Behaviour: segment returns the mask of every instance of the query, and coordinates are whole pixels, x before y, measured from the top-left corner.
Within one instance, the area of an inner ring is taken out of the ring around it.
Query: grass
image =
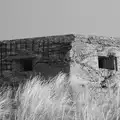
[[[82,82],[78,84],[71,84],[77,77],[73,76],[69,78],[65,74],[61,73],[58,74],[58,75],[53,78],[48,79],[49,83],[45,82],[46,80],[40,76],[37,76],[31,79],[28,79],[26,83],[23,85],[20,84],[13,98],[12,95],[13,91],[12,91],[11,87],[2,87],[0,93],[0,120],[119,120],[120,118],[120,103],[119,86],[118,84],[117,90],[113,92],[112,88],[111,88],[104,90],[100,88],[97,87],[91,83],[84,83]],[[84,84],[84,86],[81,85]]]

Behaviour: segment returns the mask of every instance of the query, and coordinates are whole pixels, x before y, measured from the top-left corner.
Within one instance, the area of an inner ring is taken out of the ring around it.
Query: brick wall
[[[40,65],[37,64],[37,66],[36,70],[33,69],[33,71],[37,71],[38,73],[38,71],[42,72],[47,70],[47,68],[47,67],[42,68],[41,65],[43,62],[46,66],[46,63],[50,63],[52,65],[49,65],[51,69],[45,74],[50,73],[51,70],[53,70],[53,75],[61,71],[61,70],[65,71],[69,71],[69,61],[65,62],[65,60],[69,59],[69,51],[71,48],[71,43],[74,39],[74,35],[71,34],[72,35],[49,36],[47,37],[25,38],[25,39],[10,40],[2,41],[2,48],[1,46],[2,51],[1,51],[3,56],[2,57],[6,58],[7,56],[7,61],[12,61],[12,71],[17,71],[18,73],[21,69],[21,67],[19,59],[22,59],[24,55],[25,57],[30,56],[37,55],[37,56],[33,61],[34,65],[36,62],[37,61],[39,61]],[[5,62],[3,66],[3,62],[2,60],[2,65],[3,67],[6,63]],[[3,48],[5,48],[4,52],[3,53]],[[9,69],[7,69],[2,70],[5,71]],[[45,68],[46,70],[42,70]],[[55,63],[57,64],[52,64]],[[66,58],[68,59],[65,59]],[[64,65],[65,64],[67,65]],[[38,67],[39,66],[41,67]],[[52,76],[52,73],[51,74]]]

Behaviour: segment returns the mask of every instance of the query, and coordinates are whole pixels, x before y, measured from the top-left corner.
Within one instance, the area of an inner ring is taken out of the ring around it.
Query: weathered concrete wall
[[[92,81],[96,82],[101,81],[105,79],[105,77],[109,76],[109,74],[112,74],[112,77],[110,78],[115,78],[110,81],[114,81],[114,79],[116,79],[120,78],[120,40],[118,39],[100,37],[96,37],[75,35],[75,40],[72,44],[72,48],[70,52],[71,53],[70,55],[72,60],[70,69],[70,73],[73,74],[77,75],[79,79],[76,78],[79,85],[82,81],[86,81],[87,84],[87,81]],[[108,55],[111,54],[117,57],[117,61],[118,71],[112,70],[103,69],[99,68],[98,63],[98,56],[106,56]]]

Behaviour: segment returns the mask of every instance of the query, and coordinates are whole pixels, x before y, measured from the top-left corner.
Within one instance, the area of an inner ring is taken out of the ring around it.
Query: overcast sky
[[[70,34],[73,33],[78,34],[89,35],[93,34],[94,35],[120,37],[120,0],[0,0],[0,40],[8,39],[12,39],[30,37],[36,37],[66,34]]]

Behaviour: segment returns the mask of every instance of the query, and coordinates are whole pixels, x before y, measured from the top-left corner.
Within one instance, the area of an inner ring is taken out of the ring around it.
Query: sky
[[[120,13],[119,15],[120,7],[120,0],[0,0],[0,40],[4,40],[34,37],[50,36],[54,35],[71,34],[93,35],[103,36],[120,37]]]

